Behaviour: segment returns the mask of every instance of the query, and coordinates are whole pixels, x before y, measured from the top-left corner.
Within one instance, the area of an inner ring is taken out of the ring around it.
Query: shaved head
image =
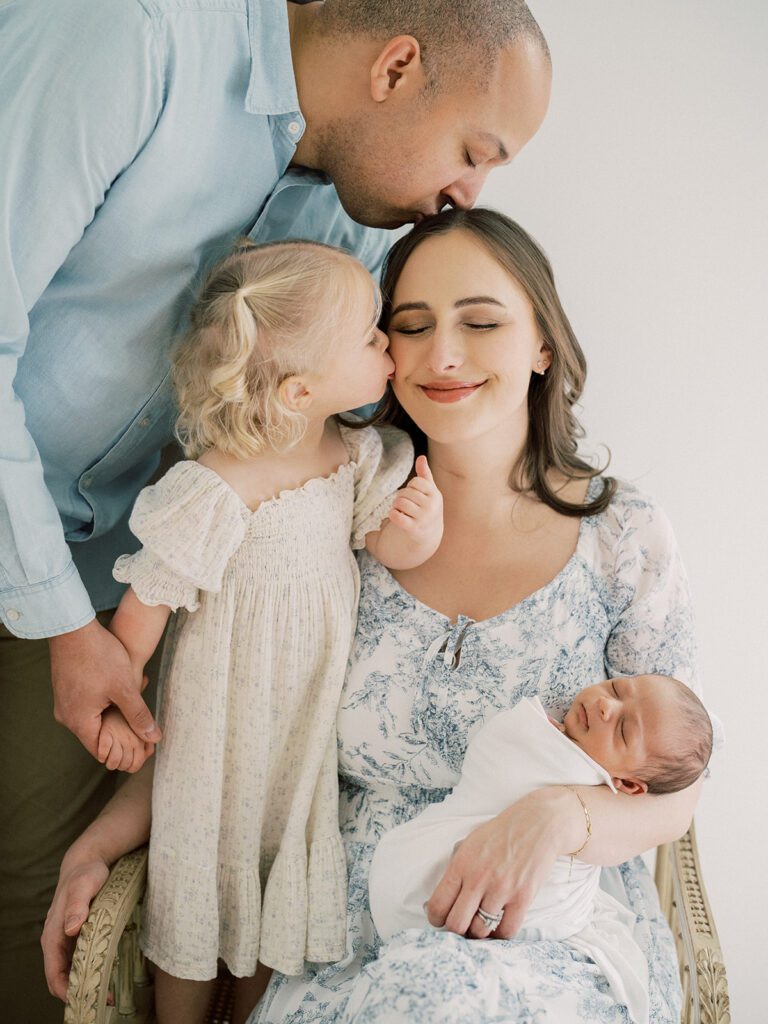
[[[325,31],[334,35],[363,36],[384,40],[400,35],[410,35],[419,41],[428,87],[436,89],[454,72],[479,82],[489,76],[502,50],[522,39],[536,46],[550,63],[549,49],[540,28],[523,0],[354,0],[325,0],[322,11],[322,21]],[[475,58],[467,62],[467,55]]]

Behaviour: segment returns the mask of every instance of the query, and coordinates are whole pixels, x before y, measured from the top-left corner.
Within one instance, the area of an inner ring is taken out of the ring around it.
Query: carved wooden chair
[[[147,850],[146,846],[120,858],[94,901],[74,951],[64,1018],[65,1024],[152,1024],[152,979],[137,943],[141,899],[146,879]],[[675,936],[684,1000],[681,1024],[731,1024],[726,973],[715,925],[703,883],[693,827],[680,841],[657,848],[656,879],[662,907]],[[230,977],[224,976],[219,979],[206,1024],[230,1024],[233,994]]]

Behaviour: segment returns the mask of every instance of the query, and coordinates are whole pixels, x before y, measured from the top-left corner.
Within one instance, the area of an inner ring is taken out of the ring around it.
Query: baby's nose
[[[609,720],[612,710],[612,702],[607,697],[601,696],[598,700],[598,708],[601,718],[605,721]]]

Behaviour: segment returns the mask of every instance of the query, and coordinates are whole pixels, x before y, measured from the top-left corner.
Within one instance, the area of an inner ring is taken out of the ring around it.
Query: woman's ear
[[[641,780],[633,778],[623,778],[614,777],[612,781],[616,789],[620,792],[626,793],[630,795],[638,795],[646,793],[648,789],[648,784]]]
[[[543,341],[541,346],[537,355],[534,371],[543,375],[552,363],[552,354],[551,349]]]
[[[378,103],[385,101],[395,93],[404,94],[409,92],[413,95],[420,93],[425,82],[419,43],[413,36],[397,36],[387,42],[376,58],[371,68],[371,98]]]
[[[313,396],[305,380],[296,374],[283,380],[278,387],[278,391],[281,401],[293,412],[307,412],[312,403]]]

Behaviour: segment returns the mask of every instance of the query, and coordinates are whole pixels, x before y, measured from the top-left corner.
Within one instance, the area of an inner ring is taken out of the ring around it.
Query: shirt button
[[[82,478],[82,487],[85,489],[90,489],[92,482],[92,476],[89,475]]]
[[[14,622],[19,620],[22,616],[22,614],[19,610],[11,608],[7,610],[7,617],[9,620]]]
[[[293,121],[288,124],[288,131],[292,134],[297,134],[300,130],[300,125],[297,121]]]
[[[139,423],[139,427],[146,429],[150,425],[151,421],[149,417],[144,417]]]

